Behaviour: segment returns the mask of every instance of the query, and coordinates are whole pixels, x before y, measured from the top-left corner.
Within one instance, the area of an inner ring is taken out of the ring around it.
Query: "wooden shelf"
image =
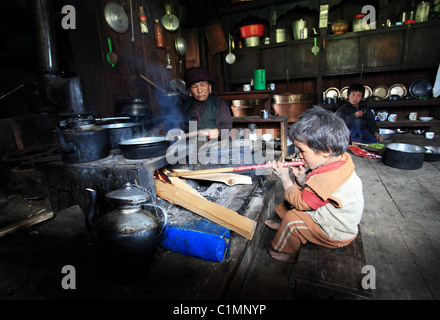
[[[403,120],[401,121],[392,122],[386,121],[378,121],[377,124],[379,128],[390,128],[409,127],[429,127],[440,126],[440,120],[423,121],[419,120]]]

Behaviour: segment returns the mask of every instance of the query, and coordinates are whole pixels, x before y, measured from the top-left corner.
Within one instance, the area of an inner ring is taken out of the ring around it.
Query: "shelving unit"
[[[330,87],[342,88],[355,82],[360,82],[373,88],[378,85],[390,86],[397,83],[402,83],[408,88],[415,79],[427,79],[434,85],[435,77],[440,61],[440,19],[415,24],[387,27],[379,27],[373,30],[354,32],[349,30],[343,34],[330,34],[326,28],[320,29],[317,41],[320,50],[317,55],[312,55],[313,37],[309,31],[309,38],[304,40],[294,40],[290,37],[284,42],[275,44],[272,38],[274,26],[270,26],[271,44],[235,49],[236,61],[232,66],[222,62],[225,91],[239,91],[244,83],[249,83],[254,69],[266,69],[266,83],[276,83],[276,93],[313,93],[314,104],[321,104],[323,92]],[[276,11],[279,17],[300,8],[307,7],[319,15],[319,7],[324,1],[276,1],[270,4],[260,0],[242,9],[230,8],[221,12],[222,26],[225,33],[233,33],[232,28],[250,16],[260,17],[270,23],[271,14]],[[398,122],[390,125],[384,123],[379,126],[414,126],[422,121],[411,123],[401,119],[408,119],[409,112],[416,112],[421,116],[433,116],[436,120],[420,126],[430,125],[439,132],[440,106],[440,99],[416,99],[396,101],[370,101],[369,106],[376,111],[389,109],[398,115]],[[381,0],[377,2],[378,27],[394,11],[399,11],[398,4],[391,4],[387,1]],[[349,7],[353,10],[356,5],[361,6],[357,1],[336,1],[330,1],[330,8],[344,5],[344,10]],[[330,22],[342,17],[333,11],[328,18]],[[336,109],[338,105],[321,105],[328,109]]]

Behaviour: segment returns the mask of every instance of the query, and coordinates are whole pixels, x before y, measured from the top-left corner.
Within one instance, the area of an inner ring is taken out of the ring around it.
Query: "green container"
[[[266,90],[266,75],[265,69],[256,69],[258,70],[254,70],[254,90]]]

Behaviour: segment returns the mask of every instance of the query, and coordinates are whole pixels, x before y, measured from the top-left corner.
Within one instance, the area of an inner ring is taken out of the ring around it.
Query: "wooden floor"
[[[372,290],[372,299],[385,300],[399,300],[440,299],[440,162],[424,162],[422,168],[415,170],[403,170],[387,166],[380,160],[362,158],[352,155],[357,173],[362,180],[365,205],[361,226],[363,241],[367,264],[374,267],[376,274],[376,289]],[[287,280],[292,270],[282,263],[273,261],[267,254],[268,243],[259,253],[255,260],[249,279],[272,279],[270,286],[281,289],[263,292],[257,290],[259,284],[250,280],[243,290],[242,298],[281,299],[290,299],[294,298]],[[428,141],[422,136],[417,136],[409,133],[394,136],[384,143],[403,142],[419,145],[439,145],[440,137]]]
[[[376,289],[372,290],[373,299],[384,300],[401,300],[440,299],[440,192],[440,162],[424,162],[423,167],[416,170],[401,170],[384,165],[381,160],[361,158],[353,155],[357,173],[363,181],[365,208],[361,224],[362,235],[367,264],[374,267],[376,274]],[[48,222],[34,227],[32,233],[27,230],[2,238],[0,242],[0,252],[3,258],[0,264],[0,299],[44,299],[48,297],[58,297],[60,273],[52,271],[54,262],[49,262],[57,251],[55,262],[56,266],[65,264],[66,259],[71,263],[84,264],[84,253],[90,251],[88,234],[84,230],[82,213],[74,207],[69,211]],[[275,232],[266,228],[260,228],[263,234],[242,286],[225,299],[295,300],[294,291],[289,280],[295,266],[273,260],[268,254],[269,243]],[[440,145],[440,137],[436,136],[434,140],[427,140],[423,137],[411,134],[397,135],[385,143],[402,141],[419,145]],[[178,270],[180,276],[193,272],[200,278],[197,285],[206,285],[201,277],[206,273],[205,267],[214,263],[201,261],[203,270],[196,269]],[[83,298],[110,297],[110,293],[99,290],[90,284],[90,290]],[[16,207],[23,215],[28,211],[36,212],[40,209],[35,202],[28,202]],[[12,213],[0,215],[2,227],[17,219]],[[138,294],[122,292],[125,298],[145,298],[149,296],[143,292]],[[215,264],[214,269],[221,274],[224,264]],[[169,259],[177,259],[177,255],[168,254]],[[118,290],[115,298],[122,298]],[[170,283],[170,294],[175,283]],[[51,241],[62,237],[63,241]]]
[[[365,207],[364,213],[361,223],[362,234],[367,263],[376,269],[376,289],[372,291],[374,299],[440,299],[440,162],[424,162],[422,168],[415,170],[401,170],[384,165],[381,161],[354,157],[356,170],[363,182],[364,189]],[[428,141],[431,146],[433,141],[408,135],[407,139],[411,138],[412,143],[422,145]],[[438,136],[435,141],[438,145]]]

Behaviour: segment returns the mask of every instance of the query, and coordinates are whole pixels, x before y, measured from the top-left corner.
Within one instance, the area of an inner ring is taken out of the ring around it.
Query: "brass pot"
[[[285,93],[281,94],[278,94],[273,96],[273,103],[277,104],[282,103],[291,103],[307,101],[311,101],[311,94],[307,93],[298,93],[294,94],[290,93]]]
[[[234,117],[253,116],[260,116],[262,110],[265,108],[263,104],[262,106],[231,106],[231,109]]]
[[[288,122],[295,122],[301,114],[312,106],[311,94],[307,93],[298,93],[294,94],[290,93],[283,93],[285,94],[273,95],[273,102],[272,107],[275,115],[288,116]]]

